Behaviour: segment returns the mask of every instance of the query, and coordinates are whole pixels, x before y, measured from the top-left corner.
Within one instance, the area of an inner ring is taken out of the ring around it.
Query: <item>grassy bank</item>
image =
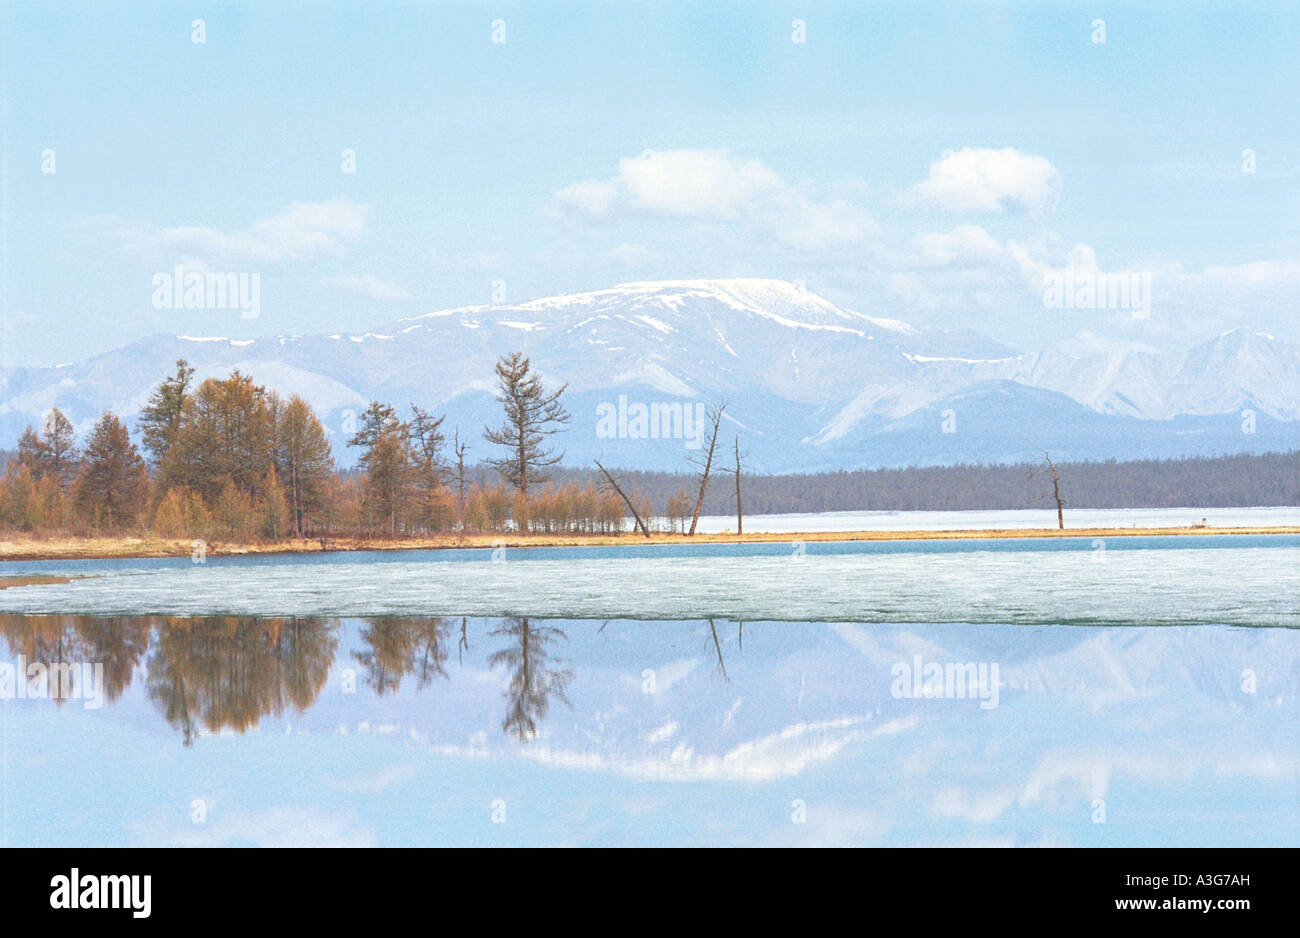
[[[1300,526],[1196,528],[1185,527],[1150,527],[1050,529],[977,529],[930,531],[876,531],[698,534],[693,537],[677,534],[656,533],[649,538],[629,533],[618,535],[527,535],[501,534],[447,535],[389,540],[340,538],[329,542],[328,552],[506,547],[511,548],[703,543],[764,543],[915,540],[943,540],[969,538],[1107,538],[1141,536],[1172,536],[1266,534],[1300,534]],[[0,541],[0,561],[67,559],[91,559],[192,556],[193,540],[116,536],[94,537],[13,538]],[[207,543],[207,556],[219,556],[323,552],[317,540],[282,540],[249,544]]]

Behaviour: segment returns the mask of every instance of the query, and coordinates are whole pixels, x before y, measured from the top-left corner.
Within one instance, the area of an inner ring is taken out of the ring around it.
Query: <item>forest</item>
[[[331,539],[403,538],[445,533],[607,534],[660,531],[693,533],[700,513],[735,515],[739,496],[746,514],[866,510],[1015,509],[1047,506],[1040,465],[963,465],[848,471],[799,475],[746,475],[740,463],[740,442],[719,440],[721,405],[711,408],[703,451],[679,473],[645,472],[631,468],[566,466],[553,438],[565,431],[564,387],[548,389],[524,356],[504,356],[495,367],[503,422],[468,434],[443,429],[443,419],[420,407],[373,402],[348,430],[345,445],[357,450],[357,468],[339,469],[328,433],[310,405],[296,394],[285,398],[238,371],[194,384],[193,370],[184,360],[156,387],[132,428],[106,411],[80,441],[70,419],[53,407],[38,428],[29,426],[4,459],[0,490],[0,529],[41,537],[139,534],[240,543],[309,538],[328,546]],[[1123,462],[1057,463],[1065,508],[1278,506],[1300,504],[1300,452]],[[491,455],[467,461],[472,450]]]

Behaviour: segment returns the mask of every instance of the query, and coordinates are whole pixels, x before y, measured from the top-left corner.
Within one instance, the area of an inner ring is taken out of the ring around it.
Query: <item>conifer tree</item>
[[[276,424],[275,464],[285,491],[293,535],[303,537],[306,523],[310,517],[322,514],[329,495],[334,465],[330,444],[323,427],[313,410],[300,396],[294,395],[284,407],[278,409]]]
[[[146,466],[130,437],[126,427],[112,412],[105,412],[93,429],[87,441],[83,460],[75,485],[75,502],[80,513],[95,525],[115,529],[127,527],[135,523],[147,501],[149,482]]]
[[[194,370],[184,358],[176,361],[176,374],[163,380],[150,396],[146,405],[141,411],[137,420],[137,427],[141,434],[143,444],[152,465],[159,466],[176,438]]]
[[[499,359],[495,369],[499,386],[498,402],[503,406],[505,422],[497,429],[485,428],[484,439],[493,444],[506,447],[506,455],[488,461],[518,492],[522,500],[526,502],[529,485],[547,481],[544,469],[559,463],[563,456],[543,446],[545,438],[560,431],[570,418],[560,400],[567,384],[550,393],[546,392],[541,377],[531,370],[529,359],[517,352]]]

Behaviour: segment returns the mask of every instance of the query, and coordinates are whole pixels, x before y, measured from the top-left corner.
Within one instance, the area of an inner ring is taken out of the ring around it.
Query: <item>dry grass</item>
[[[339,538],[330,541],[329,551],[442,549],[457,548],[592,546],[648,544],[870,541],[994,538],[1112,537],[1224,534],[1300,534],[1300,526],[1197,528],[1189,527],[1037,529],[1004,529],[984,530],[808,532],[686,535],[655,533],[649,538],[629,533],[618,535],[450,535],[392,540]],[[194,540],[153,537],[41,537],[24,536],[0,540],[0,560],[88,559],[190,556]],[[206,551],[209,556],[321,552],[317,540],[284,540],[251,544],[207,543]]]

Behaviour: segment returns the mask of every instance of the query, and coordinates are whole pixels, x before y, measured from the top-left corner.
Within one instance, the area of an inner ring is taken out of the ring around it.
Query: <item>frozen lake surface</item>
[[[65,572],[79,575],[66,584],[24,586],[0,590],[0,612],[195,615],[456,615],[666,619],[719,618],[871,622],[957,622],[1013,624],[1167,624],[1300,625],[1300,535],[1184,535],[1160,537],[669,545],[580,548],[373,552],[212,558],[199,565],[187,559],[3,564],[11,572]]]

